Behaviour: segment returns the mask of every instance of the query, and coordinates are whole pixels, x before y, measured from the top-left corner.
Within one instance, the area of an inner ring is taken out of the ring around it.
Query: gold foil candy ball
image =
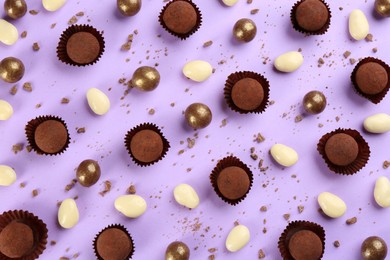
[[[185,118],[189,126],[190,126],[195,129],[199,129],[207,127],[210,123],[212,119],[212,113],[208,106],[204,104],[200,103],[194,103],[187,107],[185,111]]]
[[[386,17],[390,17],[390,0],[376,0],[375,3],[375,8],[376,12],[382,16]]]
[[[82,161],[79,165],[76,171],[76,176],[78,181],[81,185],[85,187],[89,187],[95,184],[99,179],[101,175],[101,170],[99,165],[97,161],[89,159]]]
[[[118,9],[122,15],[127,16],[133,16],[139,12],[141,8],[142,4],[142,0],[117,0],[117,5]]]
[[[182,242],[178,241],[175,241],[168,245],[165,255],[165,260],[188,260],[190,257],[190,250],[186,244]]]
[[[311,114],[318,114],[322,112],[325,108],[327,103],[325,95],[322,92],[318,91],[310,91],[304,96],[303,100],[303,104],[305,111]]]
[[[376,236],[370,236],[364,240],[361,246],[361,253],[362,259],[367,260],[383,260],[386,258],[388,249],[387,250],[387,245],[385,241],[381,238]]]
[[[246,18],[245,18],[238,20],[235,24],[233,30],[233,34],[236,39],[242,42],[248,42],[252,41],[255,37],[257,32],[257,28],[255,23],[251,20]]]
[[[25,69],[24,65],[22,61],[14,57],[8,57],[3,59],[0,63],[0,77],[5,81],[9,83],[14,83],[20,80],[24,75]]]
[[[160,75],[158,71],[155,68],[147,66],[142,66],[137,69],[134,73],[131,82],[132,82],[132,86],[137,88],[143,91],[151,91],[155,89],[158,85],[160,81]]]
[[[17,19],[23,17],[27,11],[27,5],[25,1],[26,0],[5,0],[4,4],[4,8],[5,12],[10,18]]]

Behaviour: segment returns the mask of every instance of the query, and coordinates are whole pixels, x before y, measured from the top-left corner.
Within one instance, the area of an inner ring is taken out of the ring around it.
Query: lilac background
[[[361,242],[369,235],[379,235],[390,244],[389,210],[378,207],[373,199],[373,188],[377,178],[389,172],[381,167],[384,160],[389,159],[390,134],[373,135],[362,132],[362,121],[373,113],[390,112],[389,95],[377,106],[357,95],[352,89],[349,77],[353,67],[342,55],[347,50],[352,52],[351,57],[357,59],[372,55],[390,63],[390,57],[388,49],[390,20],[377,18],[373,12],[373,1],[356,0],[344,1],[328,0],[332,13],[332,23],[326,35],[306,37],[291,28],[289,13],[294,1],[255,1],[250,5],[243,0],[230,9],[217,1],[195,1],[202,11],[203,23],[198,32],[185,41],[180,41],[161,29],[156,18],[164,3],[160,1],[144,0],[142,9],[135,17],[123,18],[116,10],[115,1],[70,1],[59,11],[52,13],[45,11],[39,1],[28,1],[29,9],[39,10],[39,14],[34,16],[28,13],[20,20],[12,21],[20,32],[27,30],[29,35],[12,46],[0,45],[0,60],[10,55],[22,59],[26,67],[25,77],[18,83],[19,91],[14,97],[8,93],[13,84],[0,82],[0,98],[11,103],[15,111],[12,119],[0,122],[0,162],[15,168],[18,178],[15,184],[9,187],[0,187],[0,212],[12,209],[23,209],[31,211],[47,223],[49,230],[49,241],[56,240],[56,246],[48,246],[41,259],[55,259],[80,253],[79,259],[93,259],[92,241],[96,233],[109,224],[118,223],[125,225],[134,238],[136,249],[133,259],[162,259],[167,245],[174,240],[183,240],[191,249],[192,259],[206,259],[210,254],[208,248],[217,248],[216,259],[257,259],[258,250],[262,248],[268,259],[280,259],[276,241],[287,224],[282,214],[291,213],[291,220],[309,220],[321,224],[326,232],[326,247],[324,259],[359,259]],[[371,148],[371,157],[366,167],[354,176],[339,176],[329,171],[316,150],[316,144],[322,135],[339,127],[359,129]],[[78,24],[89,24],[104,32],[106,49],[100,61],[92,66],[82,68],[68,66],[58,61],[55,52],[59,36],[67,27],[68,20],[80,10],[86,14],[78,20]],[[252,70],[263,74],[269,79],[271,86],[270,99],[276,101],[262,115],[241,115],[229,110],[222,95],[225,78],[236,70]],[[23,151],[15,155],[11,150],[13,144],[26,142],[24,127],[31,118],[47,114],[60,116],[67,122],[72,141],[67,151],[60,156],[41,156]],[[226,204],[214,193],[209,182],[209,174],[219,160],[232,152],[252,169],[254,174],[253,187],[245,200],[235,207]],[[165,159],[150,167],[140,168],[131,161],[123,145],[124,136],[129,129],[142,122],[152,122],[162,127],[171,147]],[[156,64],[161,76],[161,83],[155,91],[147,93],[134,90],[121,101],[125,87],[118,83],[119,77],[129,79],[138,66]],[[208,104],[214,115],[210,126],[197,132],[199,136],[194,147],[188,150],[186,139],[196,133],[186,126],[182,113],[193,101]],[[137,194],[147,199],[148,208],[144,215],[136,219],[127,219],[114,209],[114,199],[123,194],[131,183],[136,186]],[[75,176],[75,168],[83,159],[98,159],[102,169],[102,176],[98,183],[90,188],[85,188],[77,184],[71,191],[65,193],[64,188]],[[324,191],[335,193],[345,201],[348,207],[346,214],[338,219],[326,219],[318,213],[317,195]],[[374,36],[374,42],[350,40],[348,32],[348,15],[355,7],[363,10],[370,22],[370,31]],[[79,224],[68,231],[57,226],[57,202],[76,195],[80,214]],[[217,71],[204,83],[191,82],[182,75],[181,70],[186,61],[201,59],[209,61]],[[250,228],[252,240],[240,252],[228,253],[224,245],[226,237],[236,220]],[[279,54],[302,48],[305,62],[295,73],[283,74],[274,71],[272,62]],[[300,161],[292,167],[284,169],[278,166],[267,153],[274,143],[281,143],[291,146],[299,153]],[[105,116],[95,116],[88,107],[84,93],[93,86],[107,93],[111,101],[111,110]],[[301,102],[305,93],[314,89],[323,91],[328,99],[328,106],[322,114],[315,116],[303,114]],[[201,202],[197,209],[189,210],[178,205],[173,198],[173,188],[180,183],[189,183],[198,192]],[[232,37],[231,31],[235,21],[244,17],[252,18],[259,28],[256,38],[248,44],[237,43]],[[257,153],[269,170],[264,174],[259,171],[257,163],[250,158],[250,147],[255,147]],[[134,38],[131,52],[120,51],[121,46],[136,28],[139,32]],[[110,180],[113,186],[111,192],[102,198],[98,193],[103,189],[103,180]],[[31,82],[34,92],[28,93],[21,89],[24,82]],[[255,144],[253,136],[260,132],[267,140]],[[331,53],[321,68],[317,68],[317,59]],[[358,217],[358,222],[350,226],[345,224],[346,218]],[[86,127],[86,133],[77,135],[75,127]],[[38,42],[41,48],[37,53],[32,50],[33,42]],[[295,124],[294,117],[302,113],[304,120]],[[39,195],[33,199],[30,192],[34,189],[40,189]],[[213,40],[213,45],[207,48],[201,47],[207,40]],[[60,104],[62,97],[68,97],[71,102],[66,105]],[[202,224],[198,231],[191,231],[196,221]],[[261,9],[257,15],[251,15],[249,11],[255,8]],[[305,206],[303,213],[298,214],[297,205]],[[342,246],[336,249],[332,244],[338,239]],[[262,205],[269,207],[266,213],[259,210]],[[227,126],[220,127],[222,119],[227,119]],[[154,115],[147,114],[150,108],[157,110]],[[23,189],[18,186],[22,181],[28,185]],[[180,149],[185,149],[185,154],[177,155]],[[52,23],[58,23],[54,29],[49,29]],[[263,65],[263,58],[270,58],[267,63]],[[374,47],[379,48],[377,53],[371,52]],[[43,104],[40,108],[34,108],[37,103]],[[261,232],[265,226],[267,233]]]

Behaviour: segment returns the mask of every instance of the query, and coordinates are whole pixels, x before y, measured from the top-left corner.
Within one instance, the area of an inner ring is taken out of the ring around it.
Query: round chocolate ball
[[[257,80],[250,78],[244,78],[235,83],[232,88],[231,97],[234,103],[238,108],[246,111],[250,111],[255,109],[259,107],[262,103],[264,99],[264,91],[263,87]]]
[[[318,91],[310,91],[304,96],[303,100],[303,104],[305,111],[311,114],[318,114],[324,111],[325,108],[327,104],[326,98],[324,94],[322,92]]]
[[[78,64],[88,64],[94,62],[99,56],[101,52],[100,48],[101,48],[99,41],[96,36],[89,32],[85,32],[81,31],[82,32],[77,32],[70,36],[66,44],[66,50],[67,54],[72,61]]]
[[[183,35],[189,33],[196,28],[199,19],[197,11],[195,7],[188,1],[179,0],[177,1],[173,1],[167,5],[163,12],[162,17],[162,21],[169,30],[174,33]]]
[[[386,258],[387,254],[387,247],[386,243],[382,238],[375,236],[370,236],[364,240],[361,246],[361,254],[363,259],[368,260],[383,260]]]
[[[330,14],[326,6],[322,1],[318,0],[302,0],[298,5],[296,9],[295,16],[296,21],[299,27],[306,31],[311,32],[315,32],[321,30],[327,23]]]
[[[185,111],[185,118],[189,126],[195,129],[199,129],[207,127],[210,123],[212,119],[212,113],[208,106],[204,104],[200,103],[194,103],[187,107]]]
[[[320,259],[323,252],[323,245],[321,240],[319,236],[315,233],[309,230],[302,230],[293,234],[290,239],[288,245],[289,252],[294,259]]]
[[[361,64],[358,68],[356,72],[355,80],[358,87],[364,94],[370,95],[374,95],[379,93],[383,91],[386,87],[388,83],[389,78],[386,69],[382,65],[376,62],[368,62]]]
[[[239,41],[244,42],[248,42],[252,41],[255,37],[257,32],[257,29],[256,24],[250,19],[244,18],[239,20],[235,23],[235,24],[233,28],[233,34],[235,38]]]
[[[246,195],[249,190],[251,183],[250,179],[246,171],[239,167],[235,166],[231,166],[223,169],[219,174],[217,178],[217,183],[218,189],[224,197],[228,199],[233,200],[239,199]]]
[[[137,69],[134,73],[131,80],[133,88],[134,87],[135,87],[140,90],[145,91],[151,91],[155,89],[158,85],[160,81],[160,75],[158,71],[155,68],[147,66],[142,66]]]
[[[134,247],[131,239],[128,234],[124,231],[118,228],[112,227],[113,228],[108,228],[103,231],[98,235],[96,242],[96,253],[103,259],[128,259],[132,254]]]
[[[138,132],[134,135],[130,142],[130,149],[133,156],[138,160],[144,163],[148,163],[156,161],[161,158],[164,148],[164,143],[162,138],[160,134],[152,130],[146,129]]]
[[[27,5],[25,1],[26,0],[5,0],[4,4],[4,8],[5,12],[10,18],[17,19],[23,17],[27,11]]]
[[[89,187],[95,184],[99,179],[101,175],[101,170],[99,165],[97,161],[89,159],[82,161],[79,165],[76,172],[76,176],[78,181],[81,185],[85,187]]]
[[[57,120],[46,120],[38,125],[35,130],[34,135],[35,145],[45,153],[50,154],[55,154],[61,152],[66,146],[68,142],[69,138],[67,130],[65,125],[61,122]]]
[[[188,260],[190,257],[190,250],[186,244],[182,242],[178,241],[175,241],[168,245],[165,255],[165,260]]]
[[[133,16],[139,12],[141,8],[142,4],[142,0],[117,0],[117,7],[121,14],[125,16]]]
[[[390,0],[376,0],[375,3],[375,8],[376,12],[382,16],[386,17],[390,17]]]
[[[327,141],[325,145],[325,153],[330,162],[336,165],[341,166],[345,166],[350,164],[355,161],[357,157],[359,152],[359,148],[357,143],[355,139],[351,136],[347,134],[343,133],[337,133],[330,137]]]
[[[18,258],[19,259],[31,252],[34,246],[34,235],[32,229],[26,224],[15,221],[13,221],[2,229],[0,233],[0,252],[4,255],[12,259]]]
[[[0,77],[5,81],[9,83],[14,83],[18,81],[23,77],[25,72],[25,68],[23,62],[20,60],[14,57],[8,57],[3,59],[0,63]]]

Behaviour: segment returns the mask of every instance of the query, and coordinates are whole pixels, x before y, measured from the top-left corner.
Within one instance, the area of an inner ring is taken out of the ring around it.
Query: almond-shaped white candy
[[[114,205],[116,210],[117,210],[123,214],[127,217],[132,218],[136,218],[142,215],[146,211],[147,205],[146,201],[140,196],[138,195],[125,195],[118,197],[115,201]]]
[[[187,184],[180,184],[174,188],[174,197],[177,203],[184,206],[192,209],[197,207],[199,204],[199,199],[198,195],[194,189],[193,188],[193,187]]]
[[[250,232],[248,228],[246,226],[242,225],[237,225],[230,231],[227,237],[225,244],[227,249],[231,252],[235,252],[241,249],[249,242],[250,238]]]
[[[48,11],[55,11],[61,8],[66,2],[66,0],[42,0],[43,7]]]
[[[332,218],[337,218],[342,216],[345,214],[347,207],[345,203],[341,198],[334,194],[327,192],[322,192],[318,197],[318,203],[323,212],[328,216]]]
[[[6,165],[0,165],[0,186],[9,186],[15,182],[16,180],[16,172],[10,167]]]
[[[232,6],[236,4],[238,1],[239,0],[222,0],[223,3],[228,6]]]
[[[384,176],[382,176],[377,179],[374,190],[374,198],[378,205],[384,208],[390,207],[390,182],[388,178]]]
[[[88,103],[91,109],[95,114],[99,115],[103,115],[107,113],[110,107],[110,101],[106,94],[100,90],[96,88],[90,88],[86,94]]]
[[[275,161],[279,163],[281,165],[287,167],[289,167],[297,163],[298,159],[298,154],[295,150],[288,146],[281,144],[276,144],[271,147],[271,148],[270,152]]]
[[[195,60],[189,62],[185,64],[182,71],[185,76],[190,79],[197,82],[202,82],[206,80],[211,76],[212,72],[212,66],[208,62],[201,60]]]
[[[303,63],[303,57],[301,53],[297,51],[292,51],[283,54],[277,57],[274,62],[274,65],[277,70],[283,72],[292,72],[298,69]]]
[[[364,126],[365,130],[371,133],[385,133],[389,131],[390,131],[390,115],[383,113],[379,113],[368,117],[364,120]]]
[[[356,40],[360,40],[365,39],[369,32],[369,24],[367,19],[365,15],[361,10],[357,9],[355,9],[350,13],[349,18],[349,30],[351,37],[355,39]]]
[[[12,45],[17,41],[19,36],[17,28],[14,25],[3,19],[0,19],[0,42],[1,42],[7,45]]]
[[[7,120],[13,115],[13,111],[14,112],[12,107],[11,104],[4,100],[0,100],[0,120]]]
[[[70,198],[63,200],[59,208],[58,213],[58,221],[60,225],[64,228],[71,228],[75,226],[78,223],[79,219],[79,213],[77,205],[75,200]]]

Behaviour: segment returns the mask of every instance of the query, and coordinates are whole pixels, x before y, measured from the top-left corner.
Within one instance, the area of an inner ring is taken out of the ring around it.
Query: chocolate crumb
[[[239,221],[237,219],[234,223],[234,226],[236,226],[240,225]]]
[[[77,23],[78,20],[76,16],[72,16],[68,22],[68,25],[72,25],[76,23]]]
[[[349,51],[345,51],[343,54],[344,58],[347,59],[351,54],[351,52]]]
[[[304,210],[304,206],[302,205],[300,205],[296,208],[298,208],[298,213],[302,213]]]
[[[209,255],[208,260],[215,260],[215,255]]]
[[[81,128],[77,128],[77,133],[81,134],[79,133],[85,133],[86,131],[85,127],[79,127]]]
[[[80,17],[84,16],[84,12],[81,11],[81,12],[76,13],[76,16]]]
[[[261,212],[266,212],[267,210],[267,206],[261,206],[260,209]]]
[[[187,147],[190,149],[194,147],[195,145],[195,139],[187,138]]]
[[[253,152],[250,156],[253,160],[257,160],[258,159],[258,155],[254,153]]]
[[[32,146],[31,145],[27,145],[26,148],[27,152],[31,152],[32,150]]]
[[[217,248],[210,248],[209,247],[208,252],[213,253],[215,253],[217,250]]]
[[[27,34],[27,31],[23,31],[21,34],[21,38],[26,38]]]
[[[136,192],[136,187],[134,185],[130,185],[126,191],[128,194],[135,194]]]
[[[154,115],[155,114],[155,110],[154,109],[150,109],[148,112],[149,115]]]
[[[386,169],[390,167],[390,161],[385,160],[383,163],[383,169]]]
[[[38,42],[34,42],[32,47],[33,51],[39,51],[40,50],[40,46],[39,46]]]
[[[61,256],[59,260],[71,260],[67,257],[62,256],[62,258]]]
[[[14,85],[10,90],[10,92],[8,92],[12,95],[15,95],[17,92],[17,85]]]
[[[301,115],[297,115],[294,120],[295,122],[296,123],[300,122],[304,119],[303,118]]]
[[[38,189],[34,189],[33,191],[32,189],[32,197],[34,197],[38,196],[39,192],[39,190]]]
[[[27,82],[23,84],[23,90],[24,90],[28,92],[32,92],[32,88],[31,83]]]
[[[263,140],[265,140],[264,135],[263,137],[261,133],[258,133],[255,139],[253,140],[258,143],[265,141]]]
[[[357,222],[357,218],[356,217],[352,217],[352,218],[346,220],[346,224],[349,225],[355,224]]]
[[[205,48],[211,46],[213,43],[214,42],[210,40],[206,42],[203,44],[204,49]]]
[[[336,248],[340,247],[340,242],[337,240],[333,242],[334,247]]]
[[[175,105],[175,103],[173,102],[169,104],[171,105],[169,106],[174,107]]]
[[[367,37],[366,35],[365,39],[367,42],[372,42],[373,40],[373,35],[369,33],[368,35],[367,33]]]
[[[98,193],[101,195],[102,196],[103,196],[111,190],[111,186],[112,186],[110,181],[106,180],[105,182],[104,180],[104,190]]]
[[[227,125],[227,119],[223,119],[221,122],[220,128],[221,128]]]
[[[287,222],[290,218],[290,214],[286,213],[288,214],[283,214],[283,217]]]
[[[253,0],[247,0],[247,4],[252,4]]]
[[[28,12],[32,15],[37,15],[39,12],[35,10],[31,10]]]
[[[55,240],[51,240],[50,243],[51,247],[52,246],[56,245],[57,242]]]
[[[250,12],[251,15],[257,14],[259,11],[259,9],[252,9]]]
[[[55,28],[56,24],[57,23],[52,23],[54,24],[51,24],[50,28],[52,29]]]
[[[184,153],[184,152],[183,148],[182,150],[179,150],[178,155],[180,155]]]
[[[42,105],[43,104],[39,103],[35,105],[35,109],[36,107],[37,109],[41,107]]]
[[[27,183],[26,185],[26,182],[21,182],[19,185],[20,188],[22,188],[26,187]]]
[[[76,253],[74,254],[73,254],[72,258],[76,259],[77,258],[80,256],[80,253]]]
[[[325,61],[321,58],[319,58],[318,61],[318,67],[321,67],[324,63],[325,65]]]
[[[71,101],[69,99],[64,97],[64,98],[61,99],[61,104],[67,104]]]
[[[72,179],[72,181],[68,184],[66,185],[65,190],[65,191],[69,191],[74,187],[77,182],[77,179]]]
[[[258,259],[264,259],[266,255],[265,254],[263,250],[261,248],[258,253]]]
[[[375,48],[372,49],[372,52],[375,53],[379,50],[375,47]]]
[[[351,65],[355,64],[356,62],[357,61],[353,58],[350,58],[349,60]]]
[[[24,147],[24,144],[20,143],[16,144],[15,143],[12,147],[12,152],[13,150],[14,154],[18,154],[17,153],[22,151]]]
[[[265,235],[267,232],[267,228],[265,226],[262,231]]]

